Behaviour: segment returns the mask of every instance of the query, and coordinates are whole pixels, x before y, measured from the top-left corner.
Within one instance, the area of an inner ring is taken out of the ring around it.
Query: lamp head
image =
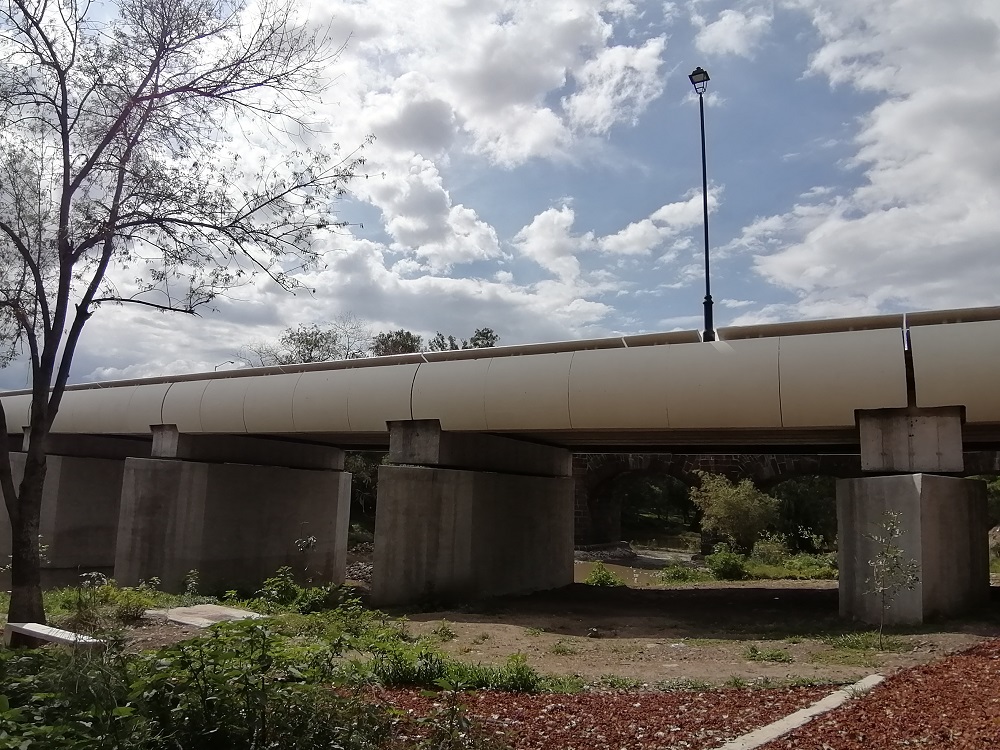
[[[708,72],[700,67],[698,67],[688,76],[696,92],[700,96],[707,90],[707,84],[710,79]]]

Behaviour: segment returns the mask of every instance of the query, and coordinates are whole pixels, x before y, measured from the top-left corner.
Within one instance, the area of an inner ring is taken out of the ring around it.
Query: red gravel
[[[517,750],[707,750],[779,719],[829,694],[834,688],[738,689],[704,692],[604,692],[567,695],[532,695],[485,692],[462,694],[460,701],[486,734],[501,738]],[[1000,639],[994,639],[934,663],[899,671],[869,693],[819,717],[807,725],[763,746],[760,750],[879,750],[911,748],[922,750],[1000,750]],[[442,706],[440,701],[413,690],[388,690],[380,698],[415,717],[426,716]]]
[[[645,750],[675,748],[689,750],[707,750],[804,707],[831,692],[832,688],[807,687],[780,689],[737,689],[707,692],[612,692],[536,695],[483,692],[463,694],[460,701],[486,734],[499,736],[517,750]],[[411,690],[385,692],[383,700],[416,716],[425,716],[440,706],[440,702]]]
[[[795,731],[764,746],[761,750],[883,750],[889,748],[919,748],[923,750],[1000,750],[1000,640],[990,640],[971,649],[934,663],[901,671],[885,681],[864,698],[849,702]]]

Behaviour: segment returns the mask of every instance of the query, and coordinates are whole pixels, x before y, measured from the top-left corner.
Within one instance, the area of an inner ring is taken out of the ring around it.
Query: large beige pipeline
[[[540,345],[434,353],[85,385],[68,389],[53,429],[61,433],[148,435],[150,424],[175,424],[181,432],[244,434],[340,434],[385,432],[387,420],[439,419],[444,430],[516,432],[853,428],[855,410],[904,407],[907,403],[905,333],[910,337],[917,406],[963,405],[970,423],[1000,423],[1000,402],[994,382],[1000,363],[1000,307],[721,329],[719,342],[700,343],[696,331]],[[28,421],[29,394],[20,392],[3,396],[9,432],[18,432]]]

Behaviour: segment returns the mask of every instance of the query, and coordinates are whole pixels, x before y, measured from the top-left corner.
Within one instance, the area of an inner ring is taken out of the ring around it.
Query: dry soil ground
[[[545,673],[574,674],[590,679],[613,675],[648,684],[692,681],[716,685],[763,678],[775,680],[854,681],[872,672],[890,673],[900,668],[925,663],[945,654],[972,646],[983,639],[1000,635],[1000,588],[994,587],[992,606],[971,618],[934,624],[896,635],[896,651],[850,648],[859,627],[838,618],[836,582],[763,582],[692,584],[653,588],[595,587],[579,583],[564,589],[496,600],[451,610],[407,614],[414,634],[453,633],[455,637],[443,641],[442,648],[463,659],[497,664],[513,653],[526,653],[530,664]]]

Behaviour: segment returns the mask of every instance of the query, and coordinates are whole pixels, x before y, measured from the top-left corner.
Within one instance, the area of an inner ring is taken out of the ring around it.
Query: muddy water
[[[629,586],[639,588],[657,585],[662,585],[656,576],[656,571],[642,568],[635,568],[619,564],[605,562],[604,567],[609,571],[615,574]],[[584,582],[594,567],[595,562],[575,561],[574,566],[574,581],[578,583]]]

